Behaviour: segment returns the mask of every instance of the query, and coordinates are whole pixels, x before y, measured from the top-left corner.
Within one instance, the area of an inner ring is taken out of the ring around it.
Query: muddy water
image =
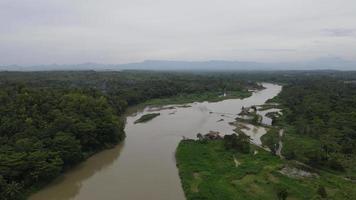
[[[262,116],[262,121],[261,123],[265,125],[271,125],[272,123],[272,119],[268,117],[264,116],[268,113],[271,112],[279,112],[280,114],[281,110],[282,109],[273,108],[271,109],[261,111],[257,111],[258,114]]]
[[[189,104],[192,107],[179,107],[175,106],[174,109],[153,109],[147,108],[142,111],[137,111],[127,117],[127,122],[125,130],[127,136],[124,142],[113,149],[104,151],[97,154],[57,179],[47,187],[30,197],[30,200],[67,200],[71,199],[80,200],[94,200],[98,199],[113,200],[181,200],[185,199],[175,163],[174,153],[179,142],[183,136],[191,138],[195,138],[197,133],[206,133],[210,131],[217,131],[228,134],[232,134],[234,128],[227,123],[234,121],[242,106],[259,105],[278,94],[281,89],[280,85],[264,84],[267,89],[256,92],[250,97],[242,100],[237,99],[211,103],[206,102]],[[160,111],[161,115],[146,123],[138,124],[134,124],[134,121],[144,114]],[[256,135],[261,135],[256,131]]]

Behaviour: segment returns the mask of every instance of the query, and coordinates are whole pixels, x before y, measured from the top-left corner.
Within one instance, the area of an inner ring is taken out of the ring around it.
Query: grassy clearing
[[[309,161],[308,160],[307,156],[312,152],[316,150],[321,149],[321,144],[319,140],[311,138],[312,137],[305,136],[298,134],[296,134],[294,128],[293,128],[289,126],[285,126],[285,133],[282,140],[283,141],[283,145],[282,154],[283,155],[287,158],[291,159],[295,159],[305,163]]]
[[[153,99],[149,100],[142,104],[146,105],[155,105],[159,106],[162,105],[179,104],[183,104],[197,102],[201,102],[205,101],[214,102],[223,100],[227,99],[244,98],[250,97],[252,93],[248,91],[230,91],[229,93],[228,91],[226,96],[221,96],[221,94],[217,92],[193,93],[195,94],[184,94],[167,98],[163,98]]]
[[[279,129],[275,128],[271,128],[266,132],[268,133],[264,134],[261,138],[262,145],[268,147],[272,152],[276,152],[277,148],[278,150],[280,137],[279,134]]]
[[[282,189],[286,189],[288,193],[288,199],[321,199],[317,192],[321,185],[326,191],[328,199],[356,199],[356,193],[355,184],[340,177],[324,171],[319,171],[319,178],[307,178],[295,179],[282,174],[278,171],[288,164],[286,160],[282,160],[268,152],[258,149],[259,153],[254,156],[252,152],[259,147],[252,146],[250,154],[243,154],[225,150],[222,140],[202,142],[190,140],[180,141],[176,154],[177,164],[185,193],[188,200],[207,199],[215,200],[220,199],[228,200],[232,199],[237,200],[242,199],[246,200],[253,199],[277,199],[277,193]],[[240,164],[236,168],[234,156]]]
[[[316,151],[321,151],[322,147],[320,140],[298,134],[296,134],[293,128],[287,128],[285,133],[282,139],[283,145],[282,151],[282,155],[289,159],[294,159],[306,163],[310,162],[310,156],[314,155]],[[333,173],[340,174],[341,176],[348,177],[354,179],[356,178],[356,168],[354,167],[356,162],[356,156],[353,155],[343,159],[342,165],[345,166],[345,171],[335,171],[331,169],[324,166],[317,166],[323,170],[327,170]],[[262,136],[261,140],[264,141]]]
[[[142,116],[134,122],[135,124],[138,123],[143,123],[151,120],[156,117],[160,115],[160,113],[149,113],[151,114],[146,114]]]

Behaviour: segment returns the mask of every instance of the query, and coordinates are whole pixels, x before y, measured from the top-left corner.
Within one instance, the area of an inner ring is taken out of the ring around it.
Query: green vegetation
[[[156,117],[160,115],[160,113],[148,113],[150,114],[146,114],[142,116],[134,122],[135,124],[138,123],[143,123],[151,120]]]
[[[280,138],[279,133],[279,129],[275,128],[272,128],[268,129],[267,133],[262,136],[261,139],[262,144],[270,149],[274,155],[279,147],[279,142]]]
[[[249,123],[254,125],[263,126],[265,126],[261,123],[262,119],[262,116],[258,114],[255,112],[251,112],[251,113],[244,115],[244,118],[240,117],[235,118],[236,121],[238,122]]]
[[[236,200],[241,199],[245,200],[254,199],[285,199],[286,195],[288,199],[323,199],[325,196],[328,199],[356,199],[356,191],[353,183],[333,174],[324,171],[310,172],[314,176],[295,178],[285,175],[279,172],[284,168],[307,170],[294,163],[282,160],[268,152],[251,145],[250,153],[241,153],[238,151],[226,149],[223,140],[196,141],[192,140],[182,140],[179,145],[176,154],[177,164],[184,191],[188,200],[204,199],[209,200],[223,199],[227,200],[231,199]],[[254,149],[259,151],[255,156],[253,153]],[[235,158],[239,164],[236,166]]]
[[[279,108],[281,107],[277,104],[273,103],[265,103],[267,104],[260,105],[258,109],[259,111],[263,111],[275,108]]]
[[[124,124],[121,118],[129,106],[138,104],[155,105],[186,103],[197,101],[216,101],[228,98],[238,98],[250,96],[248,89],[262,89],[255,81],[281,82],[284,86],[279,96],[268,102],[279,103],[284,115],[279,117],[272,113],[275,118],[272,123],[284,129],[282,154],[289,160],[295,159],[316,168],[320,177],[298,180],[285,176],[278,172],[282,167],[291,164],[261,150],[255,156],[250,153],[257,147],[247,145],[237,138],[213,141],[183,141],[176,152],[184,189],[189,199],[266,199],[283,198],[306,199],[323,197],[333,199],[355,199],[355,190],[345,178],[356,179],[356,87],[355,82],[356,72],[319,71],[237,72],[204,73],[133,71],[113,72],[73,71],[74,72],[0,72],[0,198],[13,200],[24,199],[28,193],[41,187],[63,172],[100,150],[114,146],[124,138]],[[272,147],[277,143],[276,130],[272,130],[261,139],[267,146]],[[258,124],[261,119],[259,115],[253,115],[248,122]],[[272,104],[261,109],[276,107]],[[221,96],[226,90],[227,96]]]
[[[355,72],[344,72],[323,71],[319,72],[290,72],[252,73],[246,76],[254,80],[275,81],[283,84],[283,90],[278,96],[270,100],[260,109],[265,110],[277,107],[274,103],[279,103],[278,108],[282,108],[283,112],[282,117],[276,113],[267,114],[273,118],[273,125],[261,139],[263,144],[271,149],[272,153],[267,152],[254,146],[250,148],[250,154],[243,153],[235,148],[226,148],[226,140],[204,141],[184,140],[179,144],[176,155],[183,188],[188,199],[303,199],[356,199],[356,191],[354,187],[356,176],[356,114],[356,95]],[[284,129],[282,154],[287,160],[280,159],[275,155],[280,138],[279,133],[280,128]],[[250,115],[248,119],[236,119],[240,121],[250,123],[258,123],[258,117]],[[259,153],[255,155],[251,152],[258,148]]]
[[[136,71],[110,72],[79,71],[65,71],[61,72],[0,72],[0,85],[15,84],[25,84],[26,86],[40,88],[63,88],[92,90],[99,91],[107,96],[115,109],[121,113],[124,112],[127,106],[134,105],[148,101],[146,105],[149,104],[159,105],[175,103],[186,103],[194,101],[219,100],[219,95],[222,95],[224,91],[227,91],[227,97],[235,98],[245,97],[250,95],[249,89],[261,89],[261,86],[254,82],[242,80],[238,77],[229,73],[199,73],[175,72]],[[167,99],[165,100],[157,100],[159,99]],[[152,99],[156,99],[151,102]]]
[[[228,92],[226,96],[222,96],[220,92],[206,92],[202,93],[182,94],[180,95],[167,98],[162,98],[152,99],[147,101],[142,104],[146,105],[165,105],[178,104],[182,104],[196,102],[201,102],[205,101],[214,102],[223,100],[227,99],[246,98],[250,96],[251,94],[252,93],[245,90],[241,90],[243,91],[234,91]]]
[[[335,173],[344,173],[348,178],[356,179],[356,102],[356,85],[342,81],[328,78],[316,79],[315,78],[291,82],[285,86],[279,96],[279,100],[283,107],[283,117],[278,121],[279,125],[286,127],[286,133],[283,142],[285,144],[282,153],[289,159],[296,159],[318,168],[327,168],[338,172]]]
[[[102,149],[110,147],[116,144],[124,138],[123,123],[109,104],[107,98],[98,94],[90,94],[82,91],[49,89],[36,89],[19,86],[11,86],[0,91],[0,164],[0,195],[5,199],[19,199],[24,198],[23,193],[23,189],[32,189],[51,180],[67,169],[86,158],[90,155]]]
[[[278,123],[278,120],[281,116],[282,115],[278,112],[267,112],[265,116],[271,119],[272,119],[272,121],[271,125],[274,125]]]
[[[225,148],[228,150],[230,150],[243,153],[249,153],[250,151],[250,137],[242,133],[239,134],[225,135],[223,139]]]
[[[70,71],[57,72],[0,72],[0,199],[24,199],[29,193],[38,189],[52,180],[61,173],[87,158],[91,155],[103,149],[112,147],[124,139],[124,123],[121,118],[128,106],[139,104],[153,99],[186,96],[199,96],[199,100],[209,100],[216,94],[228,91],[232,94],[239,97],[249,95],[248,89],[261,87],[253,82],[242,81],[238,78],[229,74],[201,74],[170,72],[133,71],[115,72]],[[192,102],[197,99],[189,97]],[[199,94],[211,94],[204,96]]]
[[[317,153],[321,153],[317,151],[321,149],[321,146],[320,141],[317,140],[312,138],[295,134],[289,131],[285,135],[283,139],[284,149],[283,147],[282,154],[288,159],[297,159],[305,163],[313,164],[312,161],[313,163],[312,157]]]

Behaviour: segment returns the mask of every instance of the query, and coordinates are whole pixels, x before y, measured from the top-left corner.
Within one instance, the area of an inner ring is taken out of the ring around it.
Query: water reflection
[[[126,142],[124,142],[114,148],[103,151],[91,157],[84,162],[80,164],[56,179],[49,185],[43,189],[39,192],[33,195],[28,199],[33,200],[67,200],[72,199],[77,196],[80,189],[88,178],[92,177],[96,172],[101,171],[105,171],[114,161],[118,159],[120,153]]]

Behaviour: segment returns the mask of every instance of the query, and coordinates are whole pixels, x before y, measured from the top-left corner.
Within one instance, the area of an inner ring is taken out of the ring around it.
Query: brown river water
[[[243,99],[234,99],[217,102],[205,102],[188,104],[192,107],[174,106],[173,110],[168,106],[160,109],[154,108],[147,108],[135,111],[128,115],[125,129],[126,135],[125,141],[113,148],[96,154],[66,173],[62,175],[46,187],[31,196],[29,200],[142,200],[184,200],[185,198],[181,185],[175,161],[175,150],[182,137],[195,138],[198,132],[204,134],[210,131],[218,131],[224,134],[232,134],[235,127],[229,125],[241,110],[241,106],[261,105],[267,100],[277,95],[281,90],[281,86],[264,82],[265,89],[253,93],[251,97]],[[254,128],[247,132],[252,138],[252,142],[259,144],[261,135],[265,134],[265,128]],[[133,124],[141,115],[158,111],[161,115],[146,123]]]

